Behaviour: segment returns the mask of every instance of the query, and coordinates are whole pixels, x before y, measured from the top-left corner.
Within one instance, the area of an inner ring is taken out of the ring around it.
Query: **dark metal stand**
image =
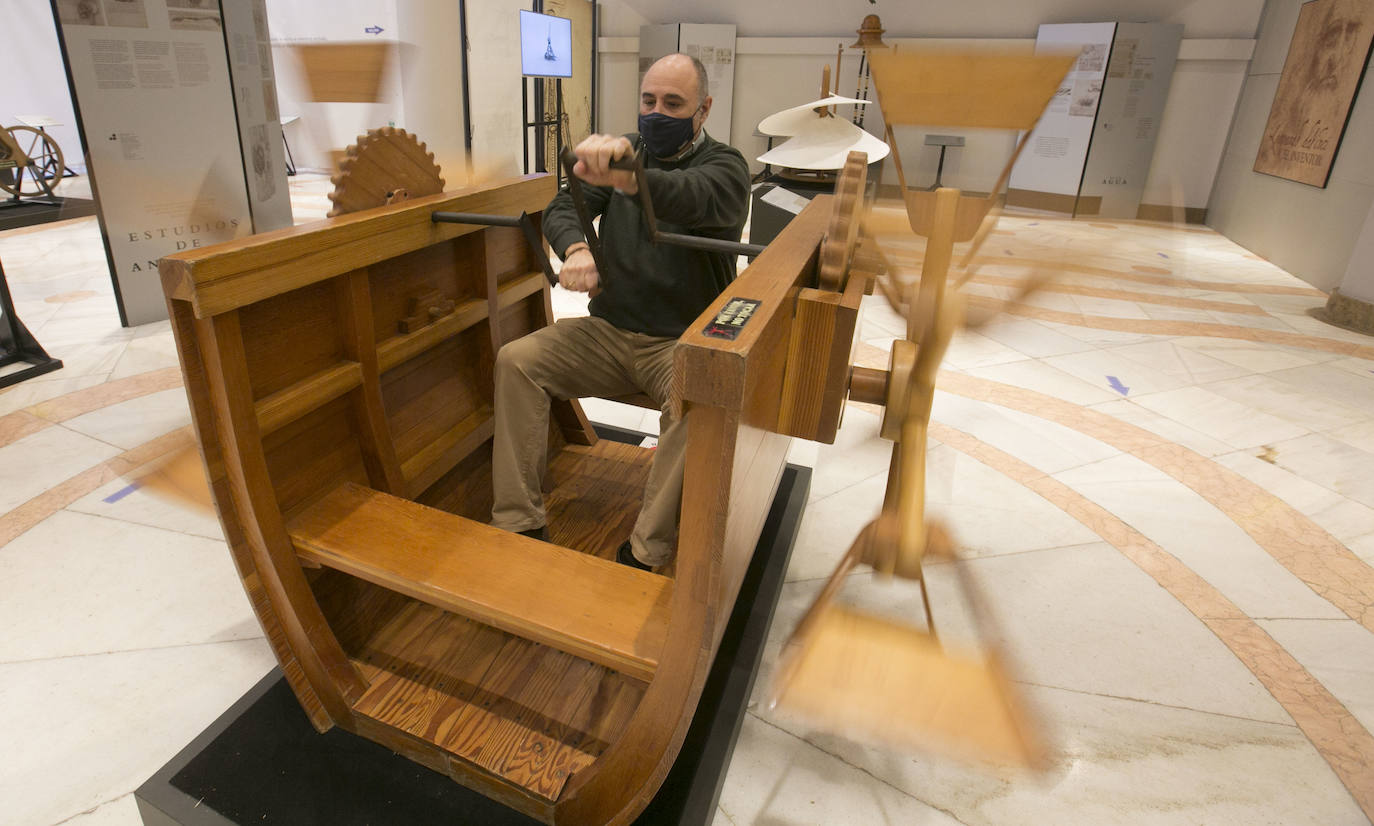
[[[963,147],[965,142],[963,136],[936,135],[930,134],[925,137],[925,145],[939,146],[939,155],[937,167],[937,174],[934,184],[928,188],[929,192],[941,187],[941,179],[946,149],[950,147]]]
[[[284,128],[282,134],[286,157],[285,166],[286,164],[286,174],[289,176],[296,176],[297,170],[285,133]]]
[[[260,823],[343,826],[362,824],[537,826],[537,822],[474,792],[379,745],[336,728],[322,735],[313,730],[278,669],[274,670],[134,793],[145,826],[228,826]],[[789,465],[784,473],[679,756],[658,793],[635,823],[644,826],[709,826],[713,820],[727,768],[738,737],[809,490],[811,470]],[[600,436],[638,444],[644,434],[597,426]]]
[[[20,370],[0,375],[0,387],[6,387],[27,379],[62,368],[62,362],[47,355],[17,316],[2,267],[0,265],[0,368],[25,361],[32,366]]]
[[[531,127],[536,129],[536,143],[537,149],[534,172],[549,172],[544,155],[544,129],[552,125],[555,130],[556,151],[555,158],[561,157],[564,147],[562,126],[564,118],[562,79],[555,80],[556,110],[554,119],[542,119],[543,105],[543,91],[537,87],[535,97],[535,108],[538,113],[537,119],[524,121],[524,130],[522,134],[523,168],[525,174],[531,173],[529,153],[528,131]],[[529,77],[522,77],[522,117],[528,117],[529,109]],[[555,161],[558,187],[563,185],[563,172]]]

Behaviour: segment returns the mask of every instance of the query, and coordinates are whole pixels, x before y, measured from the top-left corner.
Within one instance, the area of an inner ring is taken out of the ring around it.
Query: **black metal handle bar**
[[[518,216],[495,215],[436,211],[430,215],[433,223],[449,223],[486,226],[516,227],[522,230],[526,243],[535,259],[541,263],[544,276],[551,286],[558,286],[558,277],[553,271],[549,257],[544,248],[542,240],[528,213],[523,212]]]
[[[732,255],[743,255],[753,260],[764,250],[765,246],[684,234],[659,231],[649,190],[645,168],[640,157],[636,155],[611,161],[610,168],[634,172],[641,206],[652,242]],[[606,271],[602,264],[600,246],[582,190],[582,183],[572,172],[577,159],[571,148],[564,147],[560,159],[565,169],[569,188],[583,233],[601,277],[605,279]]]

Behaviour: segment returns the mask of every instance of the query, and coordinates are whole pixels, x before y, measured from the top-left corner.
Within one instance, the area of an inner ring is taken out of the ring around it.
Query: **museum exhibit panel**
[[[11,83],[0,84],[0,613],[0,737],[14,753],[0,779],[1,820],[40,826],[200,826],[257,823],[701,824],[1374,822],[1374,137],[1374,0],[1212,0],[1115,3],[776,5],[660,0],[341,0],[328,8],[285,0],[0,0],[13,23]],[[634,134],[647,67],[675,51],[700,60],[713,101],[704,130],[742,155],[750,182],[748,218],[738,242],[682,230],[643,155],[614,161],[636,184],[618,193],[645,245],[728,254],[737,274],[674,343],[671,397],[663,407],[642,394],[550,400],[542,536],[500,531],[491,523],[498,351],[524,335],[595,312],[543,235],[560,191],[599,271],[611,252],[572,150],[589,133]],[[687,434],[679,532],[671,562],[644,571],[623,561],[663,428],[680,416]]]

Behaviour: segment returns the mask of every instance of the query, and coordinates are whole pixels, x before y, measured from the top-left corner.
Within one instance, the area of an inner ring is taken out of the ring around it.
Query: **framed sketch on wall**
[[[1302,6],[1254,166],[1254,171],[1325,188],[1369,57],[1374,31],[1374,0],[1312,0]]]

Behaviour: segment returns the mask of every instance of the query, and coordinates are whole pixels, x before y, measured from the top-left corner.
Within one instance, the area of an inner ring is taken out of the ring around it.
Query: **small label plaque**
[[[732,299],[718,312],[716,316],[703,330],[703,334],[708,337],[730,340],[735,340],[744,326],[750,319],[761,303],[757,300],[741,298]]]

